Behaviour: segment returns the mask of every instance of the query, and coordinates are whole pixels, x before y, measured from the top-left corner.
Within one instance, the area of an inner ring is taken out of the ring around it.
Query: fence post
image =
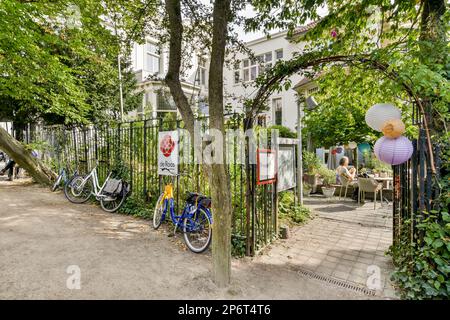
[[[129,134],[129,147],[130,173],[130,186],[132,190],[133,188],[133,126],[134,122],[132,122],[130,123]]]
[[[123,160],[122,157],[121,134],[122,131],[121,128],[121,123],[119,122],[117,129],[117,142],[114,147],[115,149],[114,151],[115,161],[120,161],[122,165]]]
[[[108,164],[108,171],[112,170],[111,169],[110,167],[111,165],[110,148],[110,129],[109,127],[105,127],[106,131],[106,144],[107,151],[106,149],[107,154]]]
[[[143,184],[143,188],[144,196],[146,201],[148,200],[147,185],[147,119],[145,119],[143,125],[143,131],[144,129],[143,136],[143,144],[144,142],[143,151],[144,155],[143,156],[144,167],[143,178],[144,179]]]
[[[424,179],[425,173],[425,134],[424,129],[420,128],[419,141],[419,221],[421,222],[423,218],[423,216],[425,209],[425,183]]]
[[[253,243],[251,236],[251,220],[253,215],[252,198],[253,191],[252,184],[252,180],[253,176],[250,161],[250,139],[245,138],[245,173],[246,182],[245,184],[246,188],[245,197],[245,201],[246,233],[246,255],[250,256],[252,252],[251,248]],[[246,118],[244,120],[244,132],[252,128],[252,119]]]
[[[76,129],[74,126],[72,129],[73,137],[73,139],[75,155],[74,159],[75,161],[75,165],[78,170],[79,163],[78,159],[78,155],[77,140]]]
[[[89,172],[88,155],[87,142],[86,131],[86,127],[83,127],[83,135],[84,153],[84,157],[86,168],[86,172]]]
[[[274,218],[273,225],[275,234],[277,237],[279,233],[278,218],[278,200],[277,202],[278,196],[277,190],[278,176],[278,168],[279,167],[275,168],[276,172],[275,174],[276,180],[273,184],[272,193],[272,201],[273,203],[272,210],[273,220]],[[271,134],[271,148],[269,149],[275,150],[276,164],[278,164],[279,142],[279,136],[277,131],[273,130]],[[299,199],[300,202],[303,199]],[[295,200],[295,195],[294,198]]]

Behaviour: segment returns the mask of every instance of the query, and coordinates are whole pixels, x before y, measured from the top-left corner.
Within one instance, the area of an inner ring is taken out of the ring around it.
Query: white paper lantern
[[[383,124],[388,120],[397,119],[401,119],[401,112],[398,108],[391,104],[385,103],[380,103],[374,105],[367,111],[365,116],[365,120],[368,126],[377,131],[381,132]]]
[[[357,143],[353,141],[351,141],[348,143],[348,147],[351,149],[355,149],[357,147]]]

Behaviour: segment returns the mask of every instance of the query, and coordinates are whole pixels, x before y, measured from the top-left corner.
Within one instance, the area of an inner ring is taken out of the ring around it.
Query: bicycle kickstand
[[[175,236],[176,235],[176,231],[178,227],[179,221],[177,221],[177,223],[175,225],[173,235]]]

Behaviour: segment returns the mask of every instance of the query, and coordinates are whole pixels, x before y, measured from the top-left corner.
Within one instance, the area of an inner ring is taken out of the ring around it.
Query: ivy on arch
[[[427,140],[427,146],[430,156],[430,161],[432,172],[435,176],[436,170],[433,155],[433,149],[428,122],[422,97],[416,93],[412,84],[406,81],[387,63],[379,60],[367,54],[351,55],[343,55],[321,56],[321,51],[309,52],[288,61],[280,61],[271,69],[257,79],[256,83],[259,87],[254,98],[247,100],[245,106],[246,118],[245,126],[247,130],[253,126],[252,120],[263,108],[268,98],[277,90],[286,89],[290,86],[289,77],[297,73],[303,73],[307,70],[313,68],[319,68],[325,65],[335,63],[341,63],[349,66],[357,64],[360,64],[379,71],[387,78],[398,83],[415,103],[418,107],[426,134]]]

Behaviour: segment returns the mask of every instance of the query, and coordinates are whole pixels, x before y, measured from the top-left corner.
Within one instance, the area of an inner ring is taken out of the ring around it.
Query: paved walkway
[[[381,207],[378,203],[376,211],[371,201],[361,206],[350,200],[330,200],[318,197],[306,198],[305,204],[315,212],[316,218],[305,225],[294,229],[289,240],[280,240],[268,250],[266,255],[260,257],[261,262],[276,264],[289,264],[292,268],[301,270],[323,280],[338,282],[342,285],[348,284],[360,288],[372,289],[377,295],[385,297],[396,297],[389,276],[393,269],[391,258],[385,254],[392,241],[392,205]],[[380,274],[380,281],[375,280],[376,274]],[[369,279],[369,288],[367,285]]]

